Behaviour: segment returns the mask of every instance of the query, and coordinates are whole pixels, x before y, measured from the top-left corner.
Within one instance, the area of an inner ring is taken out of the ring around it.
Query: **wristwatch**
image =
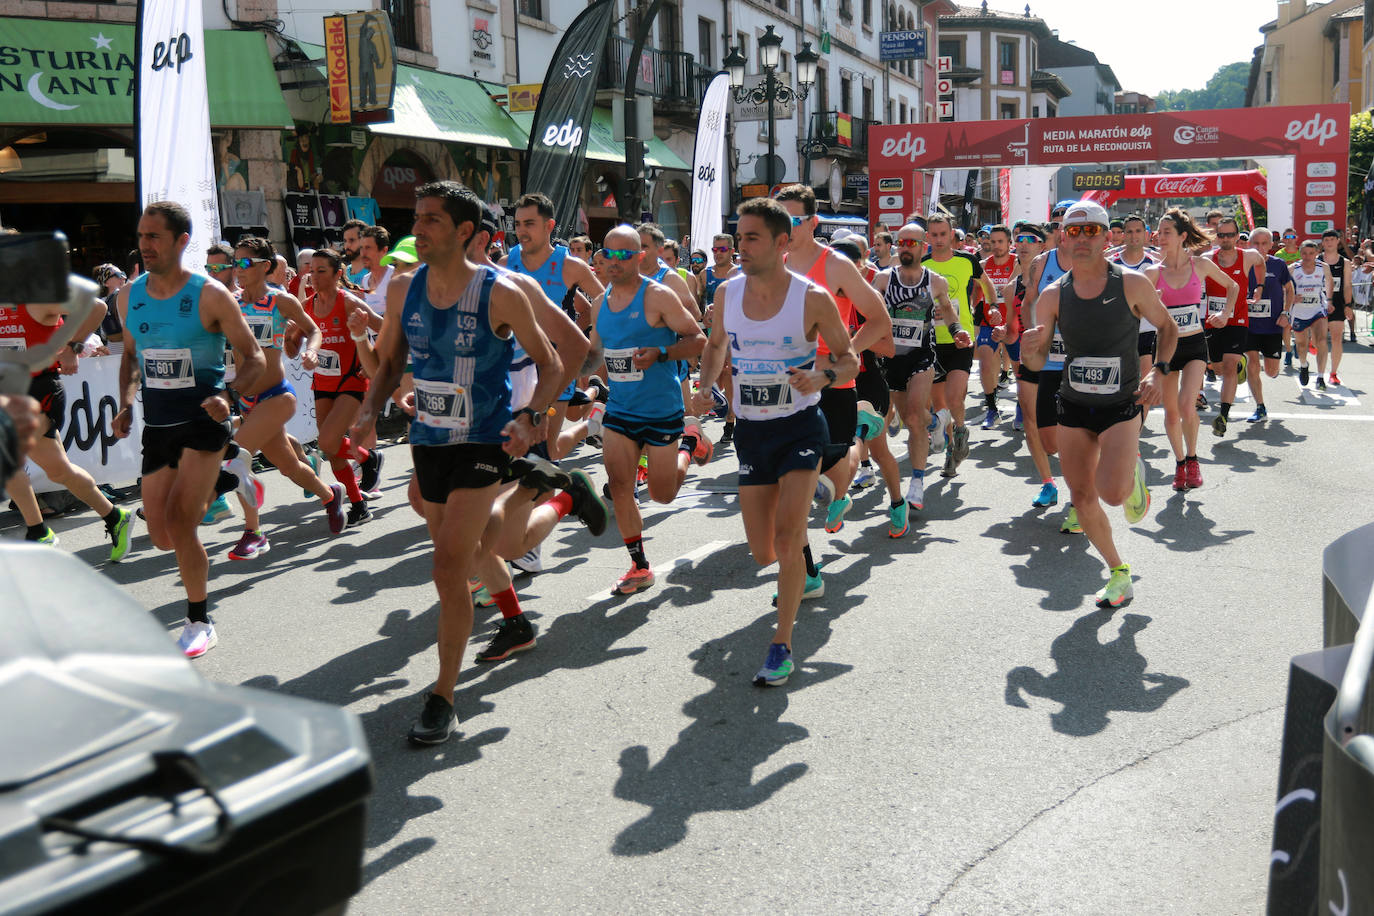
[[[659,348],[658,346],[659,354],[657,358],[657,362],[662,363],[668,361],[669,358],[668,353],[668,348],[661,346]]]
[[[530,424],[532,428],[536,428],[543,422],[544,414],[536,411],[528,406],[514,412],[513,419],[518,417],[522,414],[528,414],[530,419]]]
[[[834,370],[827,368],[822,370],[823,375],[827,378],[827,384],[823,387],[829,387],[835,384],[837,380],[837,375]]]
[[[1167,376],[1171,370],[1170,362],[1161,360],[1154,363],[1153,368],[1162,376]]]

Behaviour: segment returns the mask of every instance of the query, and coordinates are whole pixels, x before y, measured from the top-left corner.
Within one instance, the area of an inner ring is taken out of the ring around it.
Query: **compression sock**
[[[203,599],[199,601],[187,601],[187,612],[186,617],[191,622],[195,622],[208,623],[208,599]]]
[[[330,458],[331,469],[339,483],[343,485],[351,503],[359,503],[364,501],[352,468],[347,459],[341,453]]]
[[[803,555],[806,567],[807,576],[814,578],[818,576],[818,570],[814,562],[811,550],[808,543],[803,550]]]
[[[502,615],[503,619],[510,619],[520,615],[522,611],[513,585],[505,590],[491,595]]]
[[[121,516],[118,507],[112,507],[111,511],[101,518],[108,530],[112,532],[115,528],[119,521]]]
[[[338,454],[342,457],[355,460],[361,463],[367,461],[370,456],[370,451],[366,448],[353,444],[348,437],[342,437],[341,444]]]
[[[624,542],[632,560],[637,569],[648,569],[649,565],[644,550],[642,536],[637,536],[633,538],[625,538]]]
[[[566,491],[562,491],[550,499],[546,501],[543,505],[552,507],[560,520],[572,512],[573,506],[573,498],[571,494]]]
[[[1225,419],[1229,419],[1229,411],[1232,405],[1231,403],[1225,402],[1221,402],[1220,405],[1219,410],[1221,418]]]
[[[37,523],[39,524],[27,526],[25,539],[29,541],[36,541],[44,537],[48,531],[48,527],[45,522]]]

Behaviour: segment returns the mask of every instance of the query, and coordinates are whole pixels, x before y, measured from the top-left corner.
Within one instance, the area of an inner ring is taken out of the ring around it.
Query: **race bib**
[[[414,384],[417,419],[424,425],[442,429],[466,431],[470,427],[472,412],[471,396],[468,389],[446,382],[427,381],[416,378]]]
[[[0,338],[0,351],[16,351],[21,352],[26,351],[27,347],[25,338]]]
[[[335,351],[320,348],[317,352],[317,364],[314,374],[323,376],[336,377],[341,376],[341,360],[339,354]]]
[[[923,346],[925,322],[916,320],[893,318],[892,322],[894,342],[915,348]]]
[[[609,349],[605,349],[605,360],[607,368],[608,380],[615,382],[637,382],[642,380],[644,376],[643,370],[636,368],[633,363],[633,357],[638,348],[631,347]]]
[[[1180,334],[1198,331],[1201,327],[1199,312],[1197,305],[1172,306],[1168,308],[1170,316],[1174,321]]]
[[[738,388],[740,408],[747,410],[751,410],[757,414],[774,412],[781,408],[786,408],[792,404],[792,390],[786,373],[772,374],[742,375],[735,380]]]
[[[1342,277],[1333,275],[1333,285],[1332,289],[1333,293],[1339,293],[1342,287]]]
[[[1225,311],[1227,301],[1226,297],[1209,296],[1207,299],[1207,305],[1209,314],[1220,314]]]
[[[148,388],[163,390],[194,388],[193,366],[190,348],[147,348],[142,353],[144,383]]]
[[[270,347],[274,346],[273,329],[273,322],[271,316],[263,316],[252,315],[246,316],[246,320],[256,340],[261,347]]]
[[[1253,318],[1264,318],[1269,316],[1271,312],[1271,302],[1267,299],[1261,299],[1249,303],[1249,316]]]
[[[1050,359],[1057,359],[1061,360],[1067,356],[1067,348],[1060,332],[1056,329],[1051,342],[1049,353]]]
[[[1300,297],[1300,304],[1306,307],[1319,307],[1321,297],[1319,292],[1303,292]]]
[[[1121,362],[1119,357],[1078,357],[1068,368],[1070,389],[1087,394],[1106,395],[1119,393],[1121,384]]]

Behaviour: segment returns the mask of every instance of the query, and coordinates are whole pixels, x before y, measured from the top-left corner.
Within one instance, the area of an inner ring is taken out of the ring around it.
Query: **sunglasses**
[[[1064,234],[1071,238],[1077,238],[1081,236],[1085,236],[1089,238],[1093,238],[1105,231],[1104,227],[1098,224],[1092,223],[1092,224],[1065,226],[1063,229]]]
[[[706,259],[694,257],[690,259],[690,263],[694,265],[704,265]]]
[[[729,246],[713,246],[712,251],[716,253],[728,253],[733,249]]]
[[[1216,232],[1216,238],[1234,238],[1238,236],[1238,232]]]
[[[1048,224],[1048,228],[1050,232],[1056,231],[1060,228],[1060,224],[1056,221],[1053,221]]]
[[[1299,237],[1294,234],[1285,234],[1282,239],[1289,240],[1295,240]]]
[[[897,247],[905,249],[912,249],[920,247],[924,245],[923,241],[911,239],[899,239],[896,243]]]
[[[619,261],[627,261],[631,259],[640,252],[635,250],[625,249],[615,249],[603,248],[602,253],[608,260]]]
[[[245,257],[241,258],[236,258],[231,260],[230,265],[239,269],[245,270],[256,264],[268,264],[273,263],[273,259],[259,258],[250,258]]]
[[[1018,236],[1015,241],[1019,244],[1038,243],[1044,242],[1038,236],[1032,235],[1026,235],[1022,236]]]
[[[798,227],[804,223],[810,217],[802,216],[803,217],[791,216],[791,225],[794,227]]]
[[[212,274],[217,274],[232,269],[234,265],[232,264],[210,264],[205,264],[205,269]]]

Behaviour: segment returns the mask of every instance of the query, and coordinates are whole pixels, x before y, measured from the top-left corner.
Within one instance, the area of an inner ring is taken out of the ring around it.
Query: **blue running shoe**
[[[794,665],[791,659],[791,653],[788,646],[776,643],[770,643],[767,657],[763,666],[755,676],[754,682],[755,686],[780,686],[786,683],[794,670]]]
[[[852,504],[851,498],[846,495],[830,503],[824,530],[829,533],[836,533],[842,529],[844,517]]]
[[[201,525],[207,525],[214,524],[232,515],[224,494],[220,494],[210,505],[206,514],[202,520]]]
[[[1053,506],[1057,504],[1058,498],[1057,488],[1053,482],[1045,482],[1036,498],[1033,501],[1032,506],[1038,508],[1044,508]]]
[[[1018,403],[1015,410],[1013,422],[1013,431],[1023,431],[1023,418],[1022,409]]]

